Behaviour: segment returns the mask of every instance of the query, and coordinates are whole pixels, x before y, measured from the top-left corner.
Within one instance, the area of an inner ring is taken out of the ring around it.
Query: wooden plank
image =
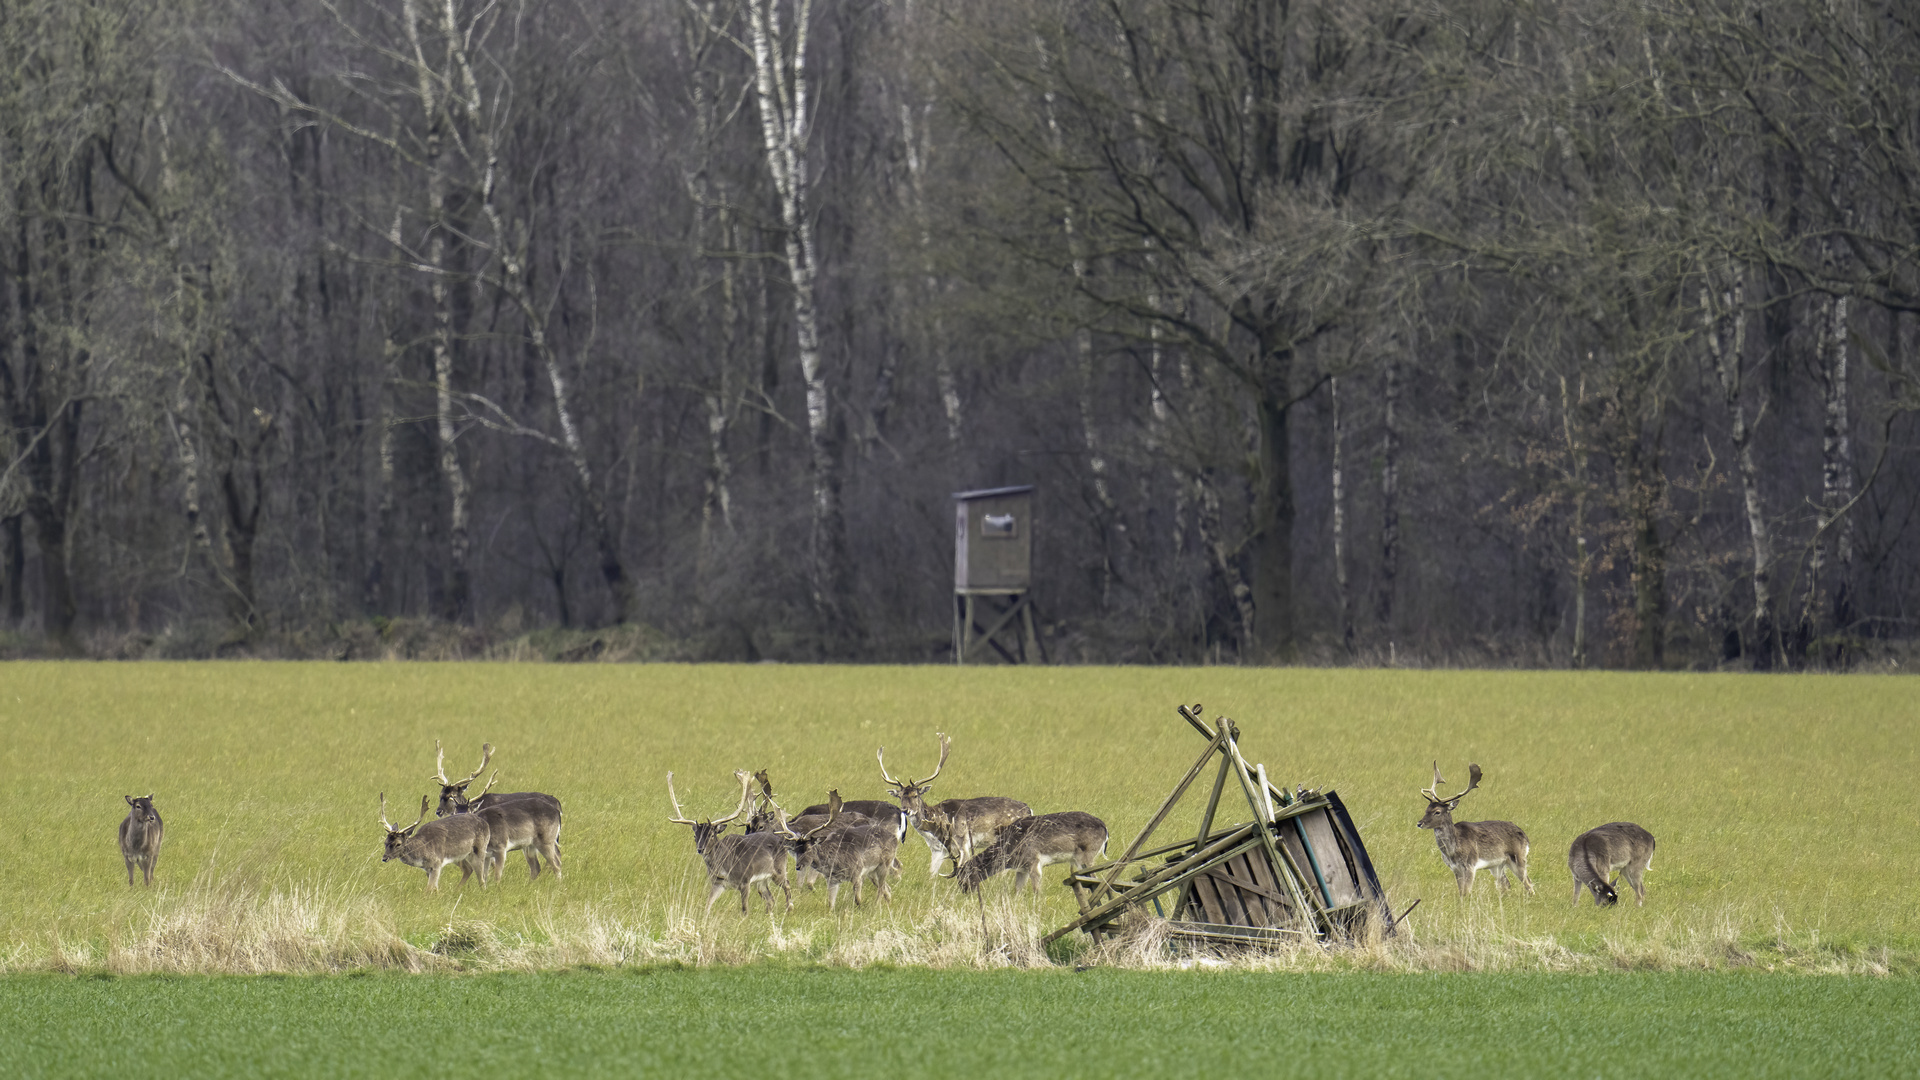
[[[1216,881],[1231,885],[1245,913],[1247,926],[1264,927],[1271,925],[1273,921],[1269,916],[1267,898],[1262,895],[1263,891],[1253,882],[1247,864],[1249,854],[1243,852],[1215,870]]]
[[[1248,825],[1205,847],[1187,860],[1161,867],[1140,881],[1125,895],[1108,897],[1086,914],[1042,938],[1042,944],[1048,944],[1083,926],[1097,926],[1118,917],[1128,907],[1151,900],[1175,888],[1240,846],[1258,844],[1252,835],[1256,826]],[[1184,890],[1174,910],[1179,910],[1185,901]]]
[[[1260,925],[1276,925],[1285,922],[1285,906],[1282,894],[1261,882],[1255,870],[1256,866],[1265,861],[1265,850],[1255,849],[1245,853],[1235,860],[1236,875],[1241,879],[1240,885],[1243,896],[1250,905],[1257,908]]]
[[[1250,925],[1250,921],[1245,911],[1237,890],[1229,881],[1222,880],[1223,865],[1217,865],[1198,878],[1195,882],[1204,882],[1213,889],[1221,911],[1224,917],[1221,921],[1234,925]]]
[[[1139,850],[1147,841],[1205,767],[1208,760],[1218,751],[1224,735],[1213,734],[1207,748],[1198,758],[1139,835],[1135,839],[1090,897],[1090,902],[1098,904],[1110,890],[1112,881],[1120,873],[1120,868],[1129,864],[1140,854]],[[1183,705],[1180,713],[1203,731],[1208,729],[1188,714]]]
[[[1191,880],[1191,896],[1205,915],[1208,921],[1232,925],[1239,925],[1227,918],[1213,882],[1204,873]]]
[[[1327,887],[1329,907],[1343,907],[1363,899],[1352,877],[1328,814],[1325,810],[1296,819],[1304,830],[1315,854],[1319,856],[1318,865]]]
[[[1270,921],[1276,925],[1294,921],[1295,914],[1291,900],[1279,891],[1279,887],[1274,875],[1274,869],[1261,851],[1260,857],[1249,856],[1248,861],[1254,880],[1270,891],[1270,894],[1278,898],[1276,906],[1279,910],[1275,911]]]

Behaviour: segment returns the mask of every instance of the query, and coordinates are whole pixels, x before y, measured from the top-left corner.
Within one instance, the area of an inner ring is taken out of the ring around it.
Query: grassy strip
[[[321,972],[365,967],[531,969],[603,964],[795,962],[990,967],[992,942],[1058,927],[1074,910],[1054,868],[1040,901],[1024,900],[982,932],[979,911],[949,883],[929,881],[925,844],[909,836],[893,905],[827,913],[821,892],[799,894],[791,915],[741,917],[731,896],[704,915],[703,873],[684,826],[669,824],[664,774],[673,768],[690,814],[730,811],[733,769],[767,767],[790,801],[881,795],[876,746],[895,770],[924,775],[935,761],[934,731],[951,732],[955,750],[935,794],[1021,796],[1039,812],[1080,808],[1104,818],[1124,847],[1201,747],[1171,706],[1197,698],[1240,722],[1245,752],[1283,783],[1338,788],[1355,816],[1398,911],[1418,897],[1406,948],[1360,958],[1370,970],[1594,970],[1777,967],[1843,973],[1910,972],[1920,961],[1920,914],[1900,873],[1920,862],[1920,833],[1909,788],[1920,766],[1911,677],[1743,676],[1617,673],[626,665],[152,663],[115,665],[19,663],[0,666],[0,807],[18,844],[0,887],[0,970],[235,973]],[[462,776],[491,740],[505,788],[553,791],[566,801],[565,879],[530,882],[516,859],[499,888],[424,890],[420,871],[381,863],[376,796],[417,807],[439,737]],[[1457,785],[1470,759],[1488,770],[1460,816],[1514,820],[1531,835],[1537,896],[1500,898],[1487,880],[1463,903],[1427,832],[1413,828],[1435,757]],[[1582,829],[1625,818],[1659,837],[1646,908],[1570,907],[1565,845]],[[168,829],[154,889],[128,888],[113,836],[127,795],[155,791]],[[1169,834],[1193,829],[1201,800],[1189,800]],[[1317,949],[1288,963],[1318,971]],[[989,916],[1006,886],[990,884]]]
[[[1231,1075],[1310,1067],[1315,1076],[1656,1075],[1910,1075],[1920,1068],[1920,981],[1834,977],[1772,978],[1744,975],[1315,975],[1220,972],[842,970],[758,964],[734,969],[645,968],[620,971],[418,978],[388,975],[295,978],[10,976],[0,979],[0,1073],[15,1076],[423,1075],[505,1070],[508,1074],[871,1076]]]

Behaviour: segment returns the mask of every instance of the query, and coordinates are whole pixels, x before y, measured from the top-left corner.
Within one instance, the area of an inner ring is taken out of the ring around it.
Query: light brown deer
[[[126,818],[120,823],[118,831],[120,847],[127,870],[129,885],[133,885],[136,866],[141,871],[145,885],[151,886],[155,867],[163,838],[163,823],[153,803],[154,793],[144,797],[123,796],[130,809]]]
[[[430,799],[423,795],[419,819],[405,829],[396,828],[387,820],[383,791],[380,796],[380,821],[386,830],[385,847],[382,862],[398,859],[404,864],[426,870],[428,890],[437,890],[441,871],[449,865],[459,865],[462,870],[461,885],[476,872],[480,872],[483,889],[487,880],[485,870],[490,840],[489,824],[481,815],[462,814],[423,823]]]
[[[470,776],[456,782],[446,776],[444,765],[444,750],[440,741],[436,740],[437,763],[436,773],[429,777],[441,785],[441,792],[435,813],[437,817],[446,817],[452,814],[476,811],[487,806],[522,800],[540,800],[550,803],[557,813],[561,808],[559,800],[553,796],[538,792],[521,792],[501,793],[485,790],[470,801],[465,794],[466,789],[487,768],[494,750],[490,743],[483,743],[483,760]]]
[[[916,830],[926,839],[932,856],[930,876],[937,875],[944,860],[951,858],[957,864],[964,862],[978,849],[991,842],[996,831],[1011,821],[1031,816],[1032,812],[1028,804],[1012,798],[993,796],[946,800],[932,806],[926,803],[924,795],[942,770],[950,753],[951,739],[944,734],[936,734],[940,744],[939,761],[933,774],[922,780],[897,780],[889,775],[884,764],[884,747],[880,747],[878,755],[882,775],[890,790],[900,801],[900,808]]]
[[[1012,822],[1000,829],[992,844],[956,868],[955,875],[963,892],[976,891],[988,877],[1010,870],[1015,871],[1014,893],[1030,883],[1033,892],[1038,895],[1042,868],[1053,863],[1068,862],[1076,872],[1090,867],[1097,856],[1104,854],[1108,840],[1108,827],[1098,818],[1085,812],[1071,811],[1029,817]]]
[[[545,797],[520,799],[482,805],[488,794],[484,788],[482,794],[468,805],[478,808],[464,812],[477,814],[486,821],[489,831],[488,860],[495,883],[501,881],[504,859],[512,850],[525,850],[531,880],[537,880],[542,868],[539,856],[545,856],[556,878],[563,877],[558,844],[564,817],[556,801]],[[488,790],[497,778],[497,772],[487,783]],[[487,868],[483,867],[483,885]]]
[[[1461,800],[1478,786],[1483,775],[1480,766],[1470,763],[1470,783],[1466,789],[1449,799],[1442,799],[1436,791],[1444,782],[1435,761],[1433,787],[1420,792],[1428,801],[1427,811],[1416,827],[1432,829],[1443,859],[1455,875],[1460,894],[1464,896],[1470,892],[1477,870],[1492,869],[1503,891],[1510,889],[1509,870],[1524,884],[1530,895],[1535,891],[1527,873],[1527,864],[1530,842],[1522,829],[1510,821],[1453,822],[1451,814]]]
[[[786,871],[792,842],[806,838],[795,834],[786,827],[784,811],[775,806],[776,829],[742,835],[727,835],[726,826],[748,810],[751,777],[744,769],[734,772],[742,787],[737,809],[725,818],[698,821],[684,817],[673,786],[672,773],[668,772],[668,785],[675,815],[667,820],[692,827],[696,853],[705,861],[711,888],[707,911],[725,890],[740,889],[743,916],[748,913],[748,891],[758,884],[770,915],[772,908],[771,885],[778,885],[786,898],[786,910],[791,910],[792,900]],[[821,829],[832,825],[832,813]]]
[[[1569,866],[1573,879],[1572,904],[1577,905],[1583,887],[1591,889],[1597,906],[1611,906],[1617,903],[1618,895],[1614,887],[1614,871],[1623,870],[1625,878],[1636,894],[1639,906],[1645,903],[1644,875],[1650,866],[1655,847],[1655,837],[1643,827],[1629,822],[1613,822],[1591,829],[1574,840],[1569,851]]]

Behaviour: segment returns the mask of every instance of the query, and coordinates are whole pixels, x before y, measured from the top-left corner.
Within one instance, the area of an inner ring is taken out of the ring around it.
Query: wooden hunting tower
[[[1198,705],[1178,709],[1181,715],[1209,744],[1135,840],[1117,860],[1069,874],[1065,883],[1075,894],[1081,916],[1043,939],[1049,943],[1077,929],[1098,938],[1123,933],[1134,920],[1164,918],[1169,939],[1212,947],[1259,947],[1304,941],[1321,942],[1393,934],[1395,925],[1381,885],[1349,813],[1334,791],[1286,790],[1269,782],[1264,764],[1249,765],[1239,750],[1237,725],[1224,715],[1208,726]],[[1215,755],[1221,760],[1196,835],[1148,848],[1150,839]],[[1244,796],[1247,818],[1241,818],[1223,797],[1231,787]]]
[[[1044,660],[1033,616],[1031,598],[1033,531],[1033,485],[955,492],[955,603],[954,648],[956,662],[964,664],[984,645],[990,647],[1009,663],[1025,662],[1036,656]],[[998,640],[1006,632],[1008,641]]]

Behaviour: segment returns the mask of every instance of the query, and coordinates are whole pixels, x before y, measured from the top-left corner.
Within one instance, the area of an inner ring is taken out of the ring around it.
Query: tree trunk
[[[1251,658],[1264,664],[1291,658],[1293,646],[1293,528],[1296,514],[1291,483],[1291,452],[1288,422],[1293,356],[1289,349],[1264,348],[1258,361],[1257,432],[1256,465],[1253,480],[1253,532],[1250,544],[1250,572],[1255,628],[1250,646]]]
[[[811,110],[805,64],[808,43],[810,2],[798,0],[789,23],[782,26],[776,0],[750,0],[751,42],[755,65],[755,86],[767,163],[779,198],[794,313],[797,350],[804,382],[811,488],[809,588],[816,615],[828,642],[845,643],[861,636],[850,605],[850,580],[841,489],[838,442],[831,414],[831,391],[824,366],[815,293],[818,265],[807,165]]]
[[[1396,416],[1399,392],[1399,368],[1397,362],[1389,360],[1384,373],[1384,412],[1382,446],[1381,494],[1382,498],[1381,565],[1376,604],[1376,622],[1391,644],[1394,635],[1393,612],[1399,556],[1399,520],[1397,503],[1399,435]]]
[[[1329,381],[1332,435],[1331,466],[1333,559],[1342,645],[1349,657],[1353,654],[1355,638],[1346,552],[1344,429],[1340,395],[1340,380],[1336,377]]]
[[[1766,412],[1764,400],[1750,427],[1741,398],[1746,317],[1743,277],[1736,275],[1729,291],[1723,295],[1719,313],[1714,310],[1709,289],[1701,287],[1700,300],[1707,323],[1707,343],[1730,417],[1730,437],[1735,453],[1750,536],[1754,596],[1752,665],[1757,670],[1771,670],[1778,645],[1771,592],[1772,538],[1763,507],[1759,472],[1752,448],[1752,432]]]

